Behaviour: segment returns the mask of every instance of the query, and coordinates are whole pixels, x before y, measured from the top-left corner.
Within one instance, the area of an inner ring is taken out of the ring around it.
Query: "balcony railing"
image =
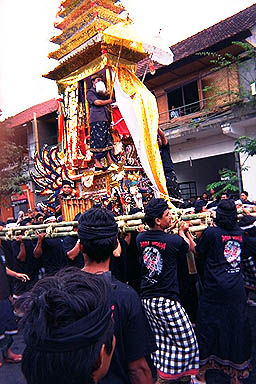
[[[218,94],[210,97],[199,100],[195,102],[171,109],[164,112],[159,113],[160,121],[160,126],[164,129],[182,125],[190,121],[195,122],[200,121],[200,118],[218,114],[230,106],[230,102],[223,103],[217,103],[218,99],[219,101],[222,95]]]

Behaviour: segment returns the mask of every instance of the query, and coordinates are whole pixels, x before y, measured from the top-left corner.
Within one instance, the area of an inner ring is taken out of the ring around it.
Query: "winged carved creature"
[[[30,172],[31,177],[34,182],[36,186],[40,188],[39,193],[44,196],[48,196],[48,198],[42,202],[41,207],[47,207],[54,210],[55,206],[55,202],[62,185],[63,180],[68,180],[72,182],[69,177],[65,165],[61,163],[61,159],[59,157],[59,150],[57,146],[50,147],[45,144],[42,149],[40,155],[37,151],[34,158],[34,170]]]

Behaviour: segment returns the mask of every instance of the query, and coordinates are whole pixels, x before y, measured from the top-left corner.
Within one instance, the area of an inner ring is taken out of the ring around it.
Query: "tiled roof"
[[[36,113],[36,117],[39,118],[54,112],[57,110],[57,103],[56,99],[51,99],[47,101],[33,106],[25,110],[14,116],[10,117],[2,122],[1,124],[0,122],[0,128],[2,127],[11,128],[19,126],[24,124],[34,119],[34,113]]]
[[[248,30],[256,24],[256,4],[253,5],[226,19],[221,21],[218,23],[170,47],[174,55],[174,63],[184,58],[206,49],[235,36],[242,32]],[[137,75],[142,76],[146,68],[148,59],[144,59],[138,64]],[[156,64],[156,69],[162,67],[162,65]]]

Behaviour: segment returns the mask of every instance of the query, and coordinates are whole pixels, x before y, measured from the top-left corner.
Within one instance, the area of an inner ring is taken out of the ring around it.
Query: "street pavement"
[[[0,384],[27,384],[22,374],[21,369],[21,364],[3,364],[2,368],[0,368]],[[242,381],[241,383],[246,384],[256,384],[256,307],[249,307],[249,317],[252,333],[252,341],[253,345],[252,358],[252,363],[253,369],[248,379]],[[207,384],[230,384],[230,381],[228,377],[220,372],[211,370],[207,372],[206,381],[207,379]],[[22,333],[20,333],[14,337],[14,343],[12,347],[13,352],[18,353],[22,353],[24,347]]]

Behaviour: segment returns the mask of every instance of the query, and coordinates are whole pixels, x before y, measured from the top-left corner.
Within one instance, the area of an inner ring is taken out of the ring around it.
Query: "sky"
[[[2,112],[2,119],[12,116],[34,105],[58,96],[56,84],[53,80],[46,79],[41,76],[51,70],[58,65],[57,61],[47,57],[48,53],[59,47],[48,40],[57,33],[53,26],[60,0],[0,0],[0,45],[1,49],[0,68],[0,108]],[[150,37],[156,35],[161,28],[161,36],[170,46],[252,5],[256,1],[246,0],[154,0],[122,0],[122,3],[126,8],[140,33]]]

